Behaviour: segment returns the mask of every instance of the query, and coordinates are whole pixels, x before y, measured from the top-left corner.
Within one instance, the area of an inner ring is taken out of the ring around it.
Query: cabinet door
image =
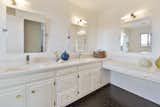
[[[77,77],[77,73],[71,73],[73,74],[64,75],[66,76],[61,76],[56,78],[56,91],[58,92],[62,92],[70,89],[74,89],[78,87],[78,82],[77,84],[78,80]]]
[[[85,96],[86,95],[90,93],[91,91],[91,74],[90,70],[87,70],[79,72],[79,77],[78,81],[79,85],[78,83],[79,87],[79,97]]]
[[[78,86],[78,82],[77,73],[72,73],[74,74],[70,74],[63,76],[61,76],[56,79],[56,84],[57,100],[57,106],[59,107],[63,107],[71,103],[77,99]]]
[[[101,87],[101,70],[99,69],[95,70],[97,69],[93,70],[92,69],[91,75],[91,79],[92,91],[94,91]]]
[[[53,85],[54,81],[52,80],[46,80],[44,81],[39,82],[35,83],[34,83],[27,85],[27,107],[53,107],[54,105],[53,106],[54,96],[54,83]]]
[[[2,90],[0,92],[0,107],[25,107],[25,87],[21,86],[23,87],[12,88],[10,89]]]
[[[56,95],[57,99],[57,107],[64,107],[72,103],[77,100],[77,89],[72,88],[74,89],[69,89],[60,93],[57,93],[57,97]]]
[[[111,74],[110,75],[111,71],[111,70],[102,69],[101,71],[102,73],[102,82],[101,86],[105,86],[105,85],[109,84],[111,79],[110,80]]]

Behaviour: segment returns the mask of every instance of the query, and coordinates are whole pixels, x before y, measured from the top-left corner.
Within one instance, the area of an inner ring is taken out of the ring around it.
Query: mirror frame
[[[48,18],[45,16],[41,14],[40,13],[40,12],[33,11],[25,10],[18,8],[17,8],[14,6],[12,6],[8,5],[7,7],[6,5],[6,9],[8,6],[8,8],[12,8],[19,11],[19,13],[21,13],[24,20],[28,20],[38,22],[44,24],[44,28],[45,26],[43,33],[43,39],[44,37],[43,44],[43,50],[45,51],[41,52],[30,52],[16,53],[7,53],[7,52],[5,53],[10,55],[15,54],[38,54],[47,53],[47,43],[48,39],[47,41],[48,33],[47,29],[48,27]]]
[[[150,55],[149,56],[152,54],[153,48],[153,43],[152,45],[153,41],[153,31],[152,24],[152,20],[150,16],[145,16],[145,17],[138,19],[134,19],[133,21],[125,22],[120,21],[120,31],[122,34],[122,30],[125,28],[123,26],[127,23],[131,23],[141,20],[145,20],[146,19],[150,21],[151,27],[151,51],[145,52],[129,52],[131,51],[125,52],[121,50],[121,45],[120,48],[120,53],[122,54],[126,53],[124,54],[131,55],[148,55],[146,56]],[[120,37],[119,42],[121,38],[121,33],[120,35]],[[118,43],[121,44],[121,43],[122,42]]]

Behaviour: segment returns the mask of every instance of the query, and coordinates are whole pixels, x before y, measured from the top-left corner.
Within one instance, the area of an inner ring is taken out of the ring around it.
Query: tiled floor
[[[142,98],[128,92],[112,85],[109,85],[95,92],[90,95],[89,95],[86,97],[68,106],[69,107],[160,107],[160,106],[153,103]]]

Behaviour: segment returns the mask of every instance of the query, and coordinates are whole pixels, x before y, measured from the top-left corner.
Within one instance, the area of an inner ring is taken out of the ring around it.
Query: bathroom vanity
[[[90,59],[77,59],[62,63],[47,62],[39,64],[25,65],[25,69],[21,69],[23,65],[16,69],[11,68],[0,72],[0,106],[5,107],[60,107],[64,107],[81,98],[87,95],[100,88],[109,83],[109,75],[105,72],[103,72],[102,67],[102,59],[88,58]],[[103,77],[104,75],[108,75],[104,79]]]
[[[104,62],[103,66],[105,70],[111,73],[111,77],[110,83],[115,85],[130,92],[142,97],[151,101],[157,104],[160,104],[160,100],[159,102],[160,96],[159,92],[160,88],[160,74],[159,70],[154,67],[154,66],[150,68],[141,67],[139,64],[123,60],[113,59],[112,60],[108,60]]]

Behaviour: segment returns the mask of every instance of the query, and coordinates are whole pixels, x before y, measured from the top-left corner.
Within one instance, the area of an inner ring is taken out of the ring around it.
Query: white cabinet
[[[57,101],[57,107],[63,107],[75,101],[77,97],[78,87],[77,73],[73,73],[71,74],[66,75],[58,77],[57,77],[56,81],[56,85]]]
[[[84,71],[80,71],[79,74],[78,84],[79,86],[79,97],[82,97],[90,93],[91,91],[91,71],[90,70],[86,70]]]
[[[110,78],[111,74],[110,73],[111,71],[110,70],[102,69],[101,72],[102,72],[101,76],[102,84],[100,85],[104,86],[108,84],[108,82],[109,84],[111,79]]]
[[[102,86],[102,81],[101,64],[99,63],[94,63],[90,64],[82,65],[80,66],[70,67],[55,71],[57,73],[53,75],[49,73],[30,76],[25,77],[21,80],[23,81],[18,83],[19,79],[15,79],[11,85],[4,86],[6,87],[10,87],[14,85],[18,85],[23,84],[23,86],[13,88],[5,89],[0,89],[0,107],[64,107],[85,96],[91,93]],[[1,81],[0,80],[1,84],[5,84],[6,82]]]
[[[72,103],[73,102],[77,100],[77,90],[75,89],[70,89],[63,92],[59,93],[57,93],[57,105],[56,103],[57,107],[63,107],[67,106],[67,105]]]
[[[102,84],[101,77],[101,63],[91,63],[93,64],[89,64],[78,66],[77,65],[78,72],[73,73],[76,71],[76,68],[72,70],[70,69],[67,69],[59,71],[58,76],[56,79],[56,87],[57,107],[64,107],[80,98],[81,98],[96,90],[101,87],[101,82]],[[70,71],[74,71],[72,72]]]
[[[21,87],[12,88],[10,89],[0,90],[0,107],[25,107],[25,87],[23,86]]]
[[[28,85],[27,86],[27,107],[53,107],[54,105],[54,81],[52,80],[44,80],[44,81],[33,83],[32,83]]]
[[[102,86],[102,78],[101,80],[102,75],[101,68],[102,68],[102,64],[100,63],[94,63],[90,64],[87,64],[79,67],[80,72],[79,73],[78,86],[79,84],[79,97],[82,97],[96,90]]]
[[[94,91],[101,87],[102,81],[101,79],[102,75],[102,74],[100,69],[93,69],[91,73],[91,81],[92,91]]]

